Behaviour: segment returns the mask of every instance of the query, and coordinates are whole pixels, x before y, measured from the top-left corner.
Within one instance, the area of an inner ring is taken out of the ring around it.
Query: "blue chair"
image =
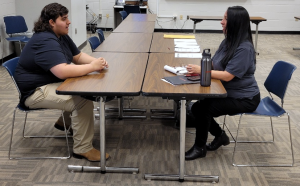
[[[92,52],[94,52],[94,51],[100,44],[100,42],[98,38],[99,37],[93,36],[89,38],[88,41],[90,45]]]
[[[98,35],[100,41],[100,45],[105,39],[104,34],[102,30],[101,29],[97,29],[96,31]]]
[[[267,96],[260,101],[259,105],[255,111],[250,113],[244,113],[240,114],[240,117],[236,137],[234,140],[235,141],[235,145],[232,160],[234,166],[242,166],[265,167],[290,167],[294,165],[294,156],[292,140],[291,131],[290,120],[289,113],[283,108],[284,98],[287,89],[288,83],[292,75],[296,68],[294,65],[283,61],[278,61],[273,67],[264,84],[265,88],[270,93],[270,97]],[[238,143],[259,143],[274,142],[274,135],[273,130],[272,117],[280,117],[286,113],[288,117],[289,135],[291,147],[292,163],[290,164],[266,165],[267,164],[252,165],[248,164],[246,165],[234,164],[234,160],[236,149]],[[261,116],[265,116],[270,117],[272,131],[273,139],[272,141],[238,141],[238,136],[243,115]],[[276,95],[277,97],[281,99],[281,106],[276,103],[273,99],[272,94]],[[226,116],[223,124],[228,128],[225,123]]]
[[[28,109],[23,107],[19,104],[15,107],[14,111],[12,123],[12,128],[10,142],[9,149],[9,153],[8,155],[9,159],[47,159],[45,158],[54,159],[67,159],[71,157],[68,141],[68,133],[69,129],[67,130],[66,131],[66,126],[64,121],[65,133],[65,135],[63,136],[25,136],[25,127],[27,118],[27,114],[30,112],[36,111],[47,110],[45,109]],[[14,127],[15,119],[17,110],[19,110],[25,113],[25,117],[23,129],[23,138],[40,138],[55,137],[53,138],[61,137],[65,137],[68,151],[68,156],[62,157],[11,157],[12,144]],[[19,61],[19,57],[16,57],[5,62],[2,66],[4,66],[8,72],[12,79],[19,93],[19,99],[21,98],[21,94],[17,84],[16,83],[14,79],[14,73]],[[61,113],[63,118],[63,110]]]
[[[11,37],[5,39],[11,42],[19,42],[21,51],[22,51],[21,42],[28,42],[30,38],[24,35],[15,35],[14,37],[14,34],[22,34],[22,33],[26,34],[28,30],[25,20],[23,16],[6,16],[5,18],[4,16],[4,21],[6,29],[6,33]]]
[[[131,13],[141,13],[140,8],[140,6],[138,5],[124,5],[124,11],[126,11],[128,15]]]
[[[127,12],[123,10],[124,11],[121,11],[119,12],[121,16],[122,20],[122,21],[128,16]]]

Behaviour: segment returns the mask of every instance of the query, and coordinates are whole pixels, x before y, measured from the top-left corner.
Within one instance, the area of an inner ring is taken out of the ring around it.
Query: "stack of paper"
[[[202,57],[202,53],[175,53],[175,58],[197,58],[201,59]]]
[[[174,39],[175,51],[176,52],[196,52],[194,53],[200,52],[200,47],[197,43],[195,39]]]

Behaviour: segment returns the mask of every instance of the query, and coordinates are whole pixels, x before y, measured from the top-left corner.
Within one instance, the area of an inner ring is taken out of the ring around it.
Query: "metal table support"
[[[197,33],[196,32],[196,24],[203,21],[204,20],[197,20],[199,21],[193,20],[194,21],[193,30],[193,34]]]
[[[185,141],[186,121],[186,100],[181,100],[180,124],[180,153],[179,170],[179,174],[170,174],[166,175],[160,174],[145,174],[144,178],[147,180],[157,179],[160,180],[170,180],[182,182],[185,181],[202,181],[211,182],[215,183],[219,181],[219,176],[196,175],[185,175]]]
[[[99,103],[100,125],[100,151],[101,155],[100,167],[83,166],[69,165],[68,166],[68,170],[71,172],[100,172],[101,174],[110,173],[131,173],[135,174],[139,172],[139,169],[137,168],[123,167],[106,167],[106,161],[105,154],[106,156],[105,139],[105,97],[100,97]]]
[[[255,51],[258,56],[260,54],[258,53],[257,50],[258,34],[258,26],[260,22],[263,22],[261,21],[250,21],[255,24],[256,24],[256,28],[255,41]]]
[[[152,109],[149,111],[153,114],[155,113],[166,114],[173,114],[171,115],[152,115],[150,118],[153,119],[176,119],[177,109],[177,104],[174,100],[173,102],[173,109]]]

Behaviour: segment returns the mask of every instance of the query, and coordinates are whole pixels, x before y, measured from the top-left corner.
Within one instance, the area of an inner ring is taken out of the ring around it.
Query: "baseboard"
[[[17,57],[16,53],[13,53],[3,58],[3,63],[13,58]],[[1,58],[1,62],[2,64],[2,60]]]
[[[78,48],[80,50],[81,50],[87,45],[87,41],[83,42]]]

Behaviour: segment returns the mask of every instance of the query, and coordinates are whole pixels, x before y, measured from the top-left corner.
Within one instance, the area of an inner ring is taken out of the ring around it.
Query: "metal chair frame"
[[[9,147],[8,158],[12,160],[13,159],[38,159],[69,159],[71,156],[68,139],[68,133],[70,129],[70,126],[67,130],[66,127],[65,120],[63,114],[64,111],[62,109],[62,114],[61,112],[63,119],[65,136],[26,136],[25,133],[25,129],[27,118],[27,116],[29,112],[47,110],[55,110],[53,109],[29,109],[29,110],[22,108],[19,104],[15,107],[14,111],[12,123],[12,127],[11,134],[10,143]],[[66,139],[66,144],[68,152],[68,154],[67,156],[59,157],[12,157],[11,153],[12,149],[13,134],[15,119],[17,110],[22,110],[20,111],[25,112],[25,118],[23,128],[23,138],[58,138],[65,137]],[[4,66],[6,68],[14,83],[16,88],[17,88],[19,95],[19,100],[21,97],[21,93],[13,76],[14,71],[12,72],[9,68],[7,64],[11,62],[13,60],[19,60],[19,57],[16,57],[6,62],[1,66]]]
[[[226,127],[234,141],[233,141],[235,144],[232,158],[232,162],[233,166],[244,167],[292,167],[294,164],[294,156],[293,143],[291,131],[290,116],[290,114],[285,110],[283,108],[285,93],[286,90],[290,79],[288,81],[285,89],[283,95],[279,96],[280,95],[276,95],[281,98],[281,108],[283,112],[283,114],[277,116],[263,115],[256,114],[252,113],[241,113],[236,115],[240,115],[237,131],[237,133],[235,139],[227,126],[225,122],[226,120],[226,115],[224,116],[223,127],[224,130],[224,126]],[[288,118],[289,136],[290,140],[291,152],[292,160],[291,164],[278,164],[274,165],[260,164],[254,164],[256,165],[248,164],[236,164],[234,161],[235,156],[236,152],[236,148],[238,143],[272,143],[275,141],[274,136],[273,124],[272,117],[276,117],[279,118],[284,115],[285,114],[286,114]],[[246,115],[270,117],[272,134],[272,140],[268,141],[238,141],[238,135],[243,115]],[[268,90],[270,97],[263,98],[265,99],[269,99],[270,98],[273,102],[273,103],[277,105],[272,96],[271,92]],[[290,76],[291,78],[292,74],[296,68],[293,64],[294,67],[291,72]],[[275,68],[273,67],[272,71]],[[279,104],[278,107],[280,107]]]

